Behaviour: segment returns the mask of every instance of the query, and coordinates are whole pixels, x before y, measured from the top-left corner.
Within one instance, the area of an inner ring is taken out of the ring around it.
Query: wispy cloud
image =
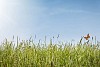
[[[81,14],[79,13],[87,14],[91,14],[100,15],[100,13],[96,12],[94,12],[86,10],[76,9],[72,9],[60,8],[56,8],[49,12],[49,15],[53,15],[52,16],[54,15],[63,14],[73,13],[74,15],[74,13]]]

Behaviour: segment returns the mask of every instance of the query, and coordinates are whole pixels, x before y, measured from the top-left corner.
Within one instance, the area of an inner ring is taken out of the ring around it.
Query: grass
[[[34,43],[31,39],[29,40],[23,40],[20,42],[18,42],[18,40],[16,45],[15,43],[11,41],[7,41],[7,38],[6,41],[1,44],[0,47],[0,67],[100,67],[100,44],[96,43],[98,44],[91,44],[90,42],[86,43],[84,43],[82,44],[81,42],[76,45],[66,44],[68,43],[63,43],[53,44],[51,39],[49,44],[43,43],[45,44],[37,43],[39,44]]]

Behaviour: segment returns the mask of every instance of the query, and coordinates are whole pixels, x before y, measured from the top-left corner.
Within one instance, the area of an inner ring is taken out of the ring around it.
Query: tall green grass
[[[100,45],[98,44],[92,44],[88,42],[89,43],[78,43],[77,45],[73,45],[65,43],[61,43],[55,44],[52,43],[52,39],[49,44],[43,43],[45,44],[37,43],[37,44],[35,43],[31,40],[26,40],[26,41],[24,40],[20,42],[17,41],[17,44],[13,43],[15,42],[7,41],[7,38],[6,41],[1,44],[0,47],[0,67],[100,67]]]

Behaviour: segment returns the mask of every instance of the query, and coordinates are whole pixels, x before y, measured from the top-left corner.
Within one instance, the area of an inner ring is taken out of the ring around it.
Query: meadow
[[[16,43],[12,41],[8,41],[6,38],[4,42],[0,44],[0,67],[100,67],[100,46],[99,42],[95,44],[90,42],[89,40],[86,42],[82,43],[82,39],[75,45],[74,45],[70,43],[63,43],[63,42],[55,44],[52,43],[52,39],[50,39],[50,43],[49,44],[45,43],[34,43],[34,41],[32,39],[19,41],[17,39]]]

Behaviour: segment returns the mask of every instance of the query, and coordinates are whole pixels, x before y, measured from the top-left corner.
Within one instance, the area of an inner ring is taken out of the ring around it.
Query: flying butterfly
[[[87,34],[88,35],[83,37],[87,40],[91,37],[89,36],[91,35]]]

